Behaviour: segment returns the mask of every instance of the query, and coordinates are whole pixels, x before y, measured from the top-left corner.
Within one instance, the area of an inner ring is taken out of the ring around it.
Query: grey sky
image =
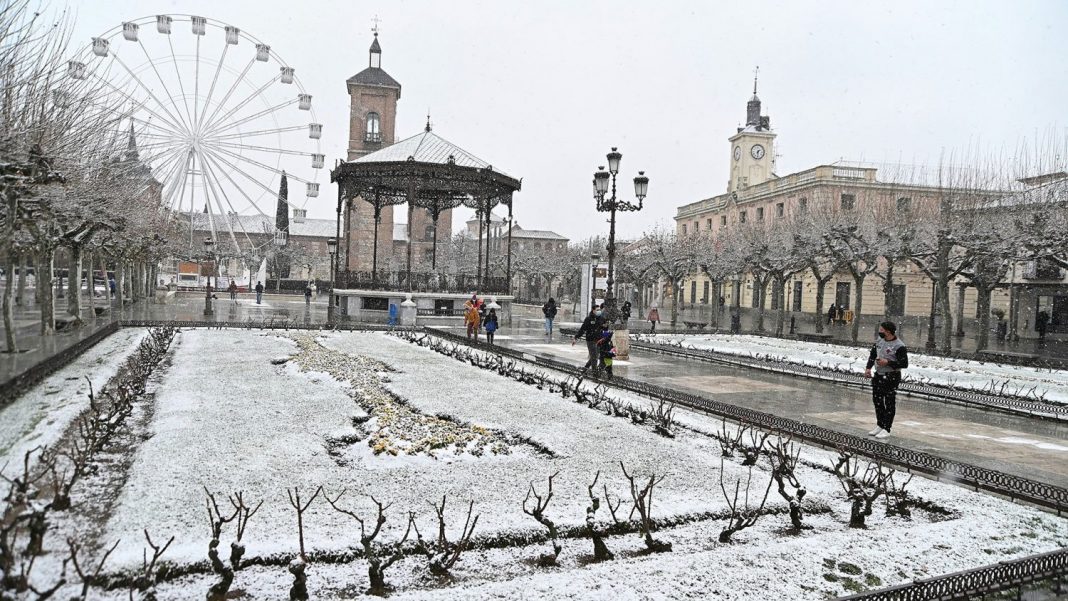
[[[841,159],[918,164],[937,162],[941,151],[979,146],[997,151],[1014,148],[1026,138],[1066,132],[1068,3],[1062,2],[719,2],[430,2],[129,0],[73,2],[79,18],[74,32],[80,43],[127,20],[159,13],[202,15],[230,23],[272,45],[298,73],[315,102],[328,166],[345,155],[349,109],[344,80],[366,67],[372,16],[381,18],[382,67],[404,86],[398,110],[397,139],[420,132],[429,107],[435,132],[523,181],[523,191],[516,196],[516,217],[522,227],[555,230],[574,239],[608,231],[604,219],[596,214],[591,196],[592,173],[613,144],[623,153],[624,196],[634,198],[630,179],[642,168],[652,180],[644,212],[620,217],[620,232],[630,236],[672,217],[678,205],[725,192],[729,150],[726,139],[744,119],[754,65],[760,65],[760,95],[777,137],[779,175]],[[337,189],[325,183],[319,199],[309,205],[311,217],[332,217]]]

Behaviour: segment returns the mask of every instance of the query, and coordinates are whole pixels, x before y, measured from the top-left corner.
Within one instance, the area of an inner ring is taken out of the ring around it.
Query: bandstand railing
[[[477,293],[481,296],[490,294],[506,296],[509,292],[508,278],[504,277],[484,277],[480,280],[474,275],[459,275],[430,272],[380,271],[376,275],[369,271],[340,271],[335,284],[335,289],[379,290],[399,292]]]

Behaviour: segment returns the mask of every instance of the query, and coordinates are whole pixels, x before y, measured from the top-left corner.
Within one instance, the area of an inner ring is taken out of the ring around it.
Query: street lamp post
[[[203,313],[206,316],[212,316],[214,315],[211,299],[212,294],[211,279],[211,272],[210,270],[207,276],[206,286],[205,305]],[[204,247],[212,269],[214,269],[214,262],[212,250],[214,242],[211,237],[206,237],[204,241]]]
[[[336,267],[335,261],[337,249],[337,238],[329,238],[327,242],[330,259],[330,292],[328,300],[327,318],[328,322],[333,322],[334,314],[334,294]]]
[[[616,180],[622,155],[618,152],[616,147],[612,147],[611,152],[607,154],[608,168],[607,172],[602,165],[595,174],[593,182],[597,211],[609,213],[610,232],[607,248],[609,266],[605,302],[606,318],[614,326],[619,318],[614,289],[615,230],[616,212],[640,212],[647,193],[649,178],[644,175],[644,171],[639,171],[639,175],[633,179],[637,205],[616,197]],[[608,197],[609,187],[611,192]]]

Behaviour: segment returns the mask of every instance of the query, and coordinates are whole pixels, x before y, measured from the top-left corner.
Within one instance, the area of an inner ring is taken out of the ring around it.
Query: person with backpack
[[[490,345],[494,344],[494,335],[498,328],[498,317],[495,309],[490,309],[486,317],[484,325],[486,332],[487,341]]]
[[[542,309],[545,320],[545,332],[550,341],[552,339],[553,327],[553,323],[558,310],[554,299],[550,297],[547,302],[543,305]]]
[[[896,337],[896,324],[888,321],[881,323],[877,333],[878,337],[869,354],[864,377],[872,380],[872,394],[878,427],[867,434],[879,439],[889,438],[896,411],[896,391],[902,377],[901,370],[909,367],[907,348],[901,340]],[[875,367],[874,376],[871,370]]]
[[[609,378],[613,376],[613,364],[616,353],[612,338],[612,332],[608,324],[603,326],[597,345],[599,354],[600,365]]]

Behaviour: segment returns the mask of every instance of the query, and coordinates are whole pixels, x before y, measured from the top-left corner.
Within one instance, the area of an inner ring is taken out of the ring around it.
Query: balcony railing
[[[377,133],[367,132],[365,135],[365,142],[372,143],[382,143],[382,137],[381,133]]]
[[[431,272],[413,272],[409,275],[406,271],[389,272],[380,270],[376,278],[371,272],[355,271],[344,271],[338,274],[336,289],[378,290],[402,292],[429,292],[470,294],[472,293],[505,295],[509,294],[508,280],[504,277],[483,277],[481,285],[475,275],[454,275]]]

